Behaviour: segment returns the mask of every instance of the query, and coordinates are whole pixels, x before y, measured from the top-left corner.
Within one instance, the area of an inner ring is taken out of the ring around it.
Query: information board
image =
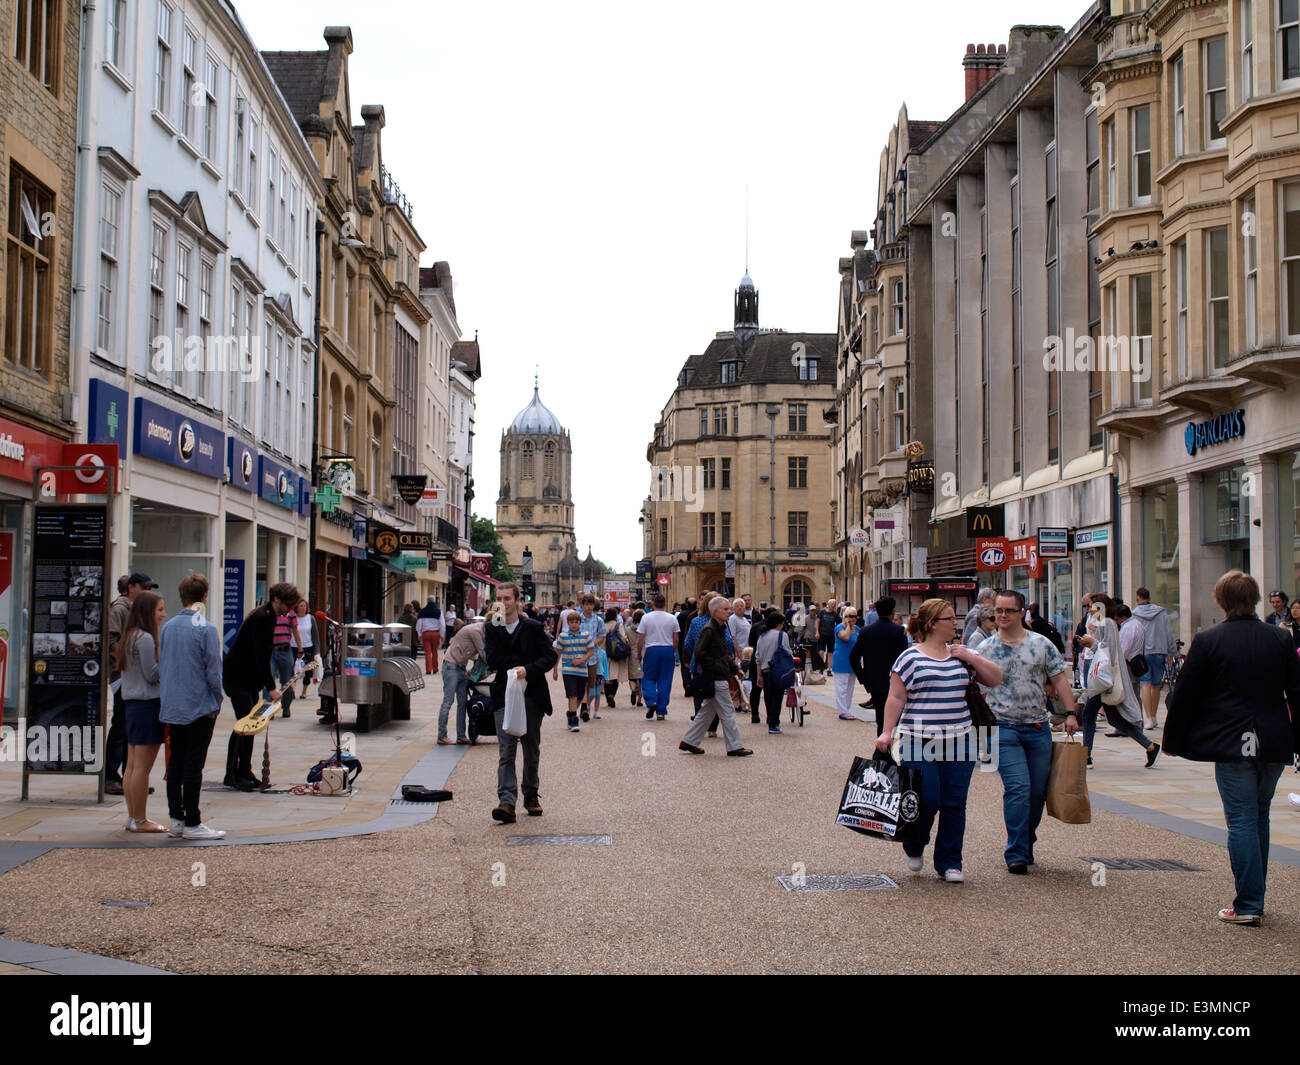
[[[37,505],[32,539],[30,652],[27,718],[26,773],[101,771],[100,740],[107,683],[107,597],[108,507],[103,504]]]

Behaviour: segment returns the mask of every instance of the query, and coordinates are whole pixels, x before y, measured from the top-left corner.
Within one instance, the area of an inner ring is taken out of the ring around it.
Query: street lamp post
[[[776,554],[775,513],[775,452],[776,419],[780,411],[780,404],[767,403],[764,410],[770,421],[770,469],[769,474],[770,526],[770,573],[769,602],[776,603],[776,569],[775,564]]]

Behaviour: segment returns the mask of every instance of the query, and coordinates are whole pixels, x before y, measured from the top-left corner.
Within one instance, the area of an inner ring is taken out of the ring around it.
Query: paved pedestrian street
[[[12,763],[0,777],[0,971],[77,971],[74,951],[180,973],[808,973],[1294,973],[1300,918],[1300,814],[1285,804],[1295,774],[1285,773],[1275,805],[1267,916],[1263,928],[1228,927],[1214,918],[1233,893],[1211,766],[1162,758],[1150,771],[1132,742],[1099,738],[1092,824],[1072,827],[1045,817],[1030,876],[1008,876],[1002,858],[1001,784],[996,774],[974,774],[964,855],[965,884],[943,884],[930,869],[909,873],[900,847],[851,833],[832,822],[850,760],[872,747],[874,725],[837,720],[824,688],[813,688],[809,722],[775,737],[743,717],[740,731],[754,758],[726,759],[721,740],[707,740],[704,757],[678,753],[690,708],[677,691],[667,722],[647,722],[622,692],[618,707],[571,735],[556,716],[543,725],[540,798],[546,813],[505,827],[494,823],[496,745],[435,747],[439,678],[414,700],[413,718],[355,738],[365,769],[352,800],[214,791],[204,819],[231,832],[223,843],[194,846],[157,838],[127,847],[120,797],[99,808],[60,777],[35,780],[32,803],[18,803]],[[284,787],[329,750],[309,700],[296,704],[292,720],[272,726],[273,785]],[[402,779],[438,784],[444,775],[454,801],[414,811],[389,805]],[[787,890],[778,877],[814,888],[823,876],[884,875],[898,886],[876,890]],[[1098,869],[1092,859],[1166,859],[1200,870]],[[219,779],[225,747],[222,728],[209,756],[206,780]],[[559,845],[518,845],[536,836],[598,837]],[[309,841],[240,845],[305,832],[335,837]],[[150,811],[165,814],[158,767]]]

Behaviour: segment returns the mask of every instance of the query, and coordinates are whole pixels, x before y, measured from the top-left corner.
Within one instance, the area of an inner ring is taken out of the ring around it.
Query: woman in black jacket
[[[1238,569],[1221,576],[1213,592],[1226,620],[1194,637],[1175,688],[1168,694],[1164,749],[1168,753],[1193,760],[1214,762],[1216,781],[1224,807],[1230,859],[1237,890],[1233,906],[1219,911],[1220,921],[1259,926],[1263,913],[1269,846],[1269,807],[1282,770],[1300,747],[1300,663],[1289,631],[1262,623],[1254,613],[1261,597],[1256,580]]]

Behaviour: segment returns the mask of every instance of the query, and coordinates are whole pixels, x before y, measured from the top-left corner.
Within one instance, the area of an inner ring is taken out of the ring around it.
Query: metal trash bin
[[[382,639],[383,627],[367,620],[343,625],[344,650],[342,668],[337,679],[337,700],[357,704],[379,704],[383,701],[382,680],[379,667],[384,655]]]

